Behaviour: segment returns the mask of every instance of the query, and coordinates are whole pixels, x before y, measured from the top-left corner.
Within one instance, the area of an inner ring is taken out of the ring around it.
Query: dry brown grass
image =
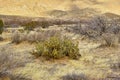
[[[5,43],[8,45],[2,44],[0,46],[1,46],[0,49],[0,80],[30,80],[32,79],[28,79],[23,76],[24,75],[19,74],[15,74],[14,75],[13,70],[17,68],[24,67],[26,63],[30,62],[30,56],[28,59],[28,56],[23,55],[25,53],[21,54],[21,52],[15,52],[15,50],[10,46],[14,46],[8,43]],[[19,56],[21,56],[22,54],[22,57]]]
[[[12,75],[11,70],[18,67],[24,66],[25,62],[22,60],[16,58],[14,53],[10,50],[7,50],[4,48],[0,50],[0,79],[4,80],[4,79],[7,80],[14,80],[18,79],[18,75],[16,78],[15,75]],[[5,78],[6,78],[7,79],[5,79]]]

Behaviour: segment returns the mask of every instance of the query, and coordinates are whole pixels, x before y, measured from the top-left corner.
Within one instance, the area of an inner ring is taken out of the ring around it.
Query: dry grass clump
[[[83,74],[79,74],[73,73],[72,74],[68,74],[62,77],[63,80],[90,80],[87,78],[88,77]]]
[[[106,33],[107,34],[103,34],[102,37],[105,42],[105,44],[102,44],[102,45],[110,47],[113,47],[118,46],[119,42],[119,40],[118,36],[114,34]]]
[[[120,62],[116,62],[118,63],[114,63],[111,65],[111,69],[120,71]]]
[[[20,33],[19,31],[15,31],[13,34],[11,40],[12,38],[12,43],[20,43],[21,42]]]
[[[63,40],[57,37],[51,37],[51,38],[43,42],[38,42],[36,45],[36,50],[32,52],[34,53],[31,53],[37,57],[41,57],[41,56],[46,58],[47,59],[57,59],[67,57],[73,59],[80,59],[78,58],[82,55],[79,54],[79,50],[78,45],[73,43],[71,40],[67,39],[63,39]]]
[[[114,61],[111,61],[110,66],[110,68],[114,71],[120,71],[120,60],[118,56],[118,59]]]
[[[46,30],[48,31],[43,31],[39,32],[31,31],[27,33],[28,32],[21,33],[18,31],[14,32],[12,36],[12,40],[11,38],[12,42],[13,43],[17,43],[17,44],[24,41],[33,42],[43,41],[50,38],[51,37],[56,36],[60,36],[60,31],[56,30]]]
[[[7,78],[8,80],[19,80],[19,79],[17,76],[16,79],[15,79],[15,75],[14,77],[12,73],[11,70],[15,68],[24,66],[26,62],[25,59],[20,59],[19,57],[18,59],[19,55],[17,56],[17,54],[13,53],[12,52],[12,51],[8,49],[3,48],[1,49],[0,50],[0,79],[4,80],[4,78]]]

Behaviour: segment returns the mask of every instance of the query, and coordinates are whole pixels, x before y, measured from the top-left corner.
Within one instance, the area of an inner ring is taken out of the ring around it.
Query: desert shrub
[[[87,78],[88,77],[83,74],[79,74],[73,73],[72,74],[68,74],[62,77],[63,80],[90,80]]]
[[[50,25],[51,24],[50,21],[42,21],[39,23],[42,28],[48,28]]]
[[[35,42],[36,38],[35,40],[36,32],[32,31],[30,32],[29,32],[27,36],[25,37],[27,37],[27,41],[30,42]]]
[[[3,30],[3,28],[4,24],[2,20],[0,20],[0,34],[2,34]]]
[[[78,45],[73,43],[71,40],[65,39],[63,40],[57,37],[51,37],[51,38],[43,42],[38,42],[36,45],[36,49],[33,53],[33,56],[34,54],[37,58],[38,57],[42,56],[48,59],[52,58],[53,59],[57,59],[65,57],[68,57],[72,59],[78,59],[80,56],[79,52]]]
[[[85,35],[89,37],[90,38],[95,38],[99,37],[104,33],[105,33],[109,26],[108,23],[108,19],[104,16],[96,16],[87,21],[85,26],[83,27],[81,27],[81,29],[84,34],[82,35]]]
[[[92,29],[100,33],[100,35],[104,34],[105,33],[118,34],[120,30],[120,26],[119,21],[115,20],[111,20],[108,18],[104,16],[98,16],[94,18],[93,18],[91,22],[89,23],[92,25],[89,25],[93,28]]]
[[[84,22],[83,20],[83,22],[79,22],[79,23],[70,27],[65,28],[67,29],[67,31],[82,35],[86,36],[84,37],[91,39],[89,40],[99,41],[103,38],[108,45],[110,46],[111,43],[108,42],[112,41],[112,44],[114,44],[116,39],[116,41],[117,43],[117,35],[119,39],[120,42],[120,35],[119,37],[120,31],[120,25],[119,21],[115,20],[112,20],[104,16],[96,16],[94,17],[89,19]],[[111,39],[109,39],[107,38],[111,36],[111,35],[116,35],[112,37],[116,38],[115,39],[115,40],[111,40],[114,39],[111,37]],[[106,37],[102,35],[104,35],[105,34],[109,34],[108,36],[106,35]]]
[[[115,20],[111,20],[110,22],[109,20],[109,26],[106,30],[107,33],[118,34],[119,34],[120,30],[120,25],[119,21]]]
[[[32,22],[27,23],[24,25],[23,25],[24,27],[25,25],[24,30],[29,30],[27,31],[32,30],[39,24],[35,21],[30,21]]]
[[[101,36],[103,32],[104,33],[106,31],[107,27],[107,18],[104,16],[97,16],[93,18],[90,23],[91,24],[90,27],[91,29],[96,30],[100,32],[100,34]]]
[[[22,33],[20,33],[20,39],[19,37],[20,41],[20,42],[28,40],[27,39],[27,37],[28,33],[26,32]]]
[[[20,43],[21,42],[20,33],[19,31],[15,31],[12,36],[12,37],[11,41],[12,39],[12,43]]]
[[[22,33],[18,31],[15,31],[12,36],[11,41],[12,39],[12,43],[16,43],[17,44],[24,41],[33,42],[37,41],[36,38],[36,33],[32,31],[28,33],[26,32]]]
[[[91,19],[84,22],[83,20],[83,23],[81,22],[75,25],[72,25],[74,26],[70,28],[72,28],[72,32],[79,34],[85,35],[86,36],[90,38],[93,38],[91,37],[95,38],[100,36],[104,33],[105,33],[108,27],[107,21],[108,22],[107,18],[103,16],[96,16],[92,18]]]
[[[45,31],[37,32],[31,31],[27,36],[27,40],[28,42],[32,42],[45,41],[45,40],[50,38],[51,37],[56,36],[60,36],[60,35],[59,31],[53,30],[49,30]]]
[[[102,44],[109,47],[114,47],[118,45],[119,44],[119,40],[118,36],[117,36],[114,34],[106,33],[102,35],[102,37],[105,42],[105,44]]]

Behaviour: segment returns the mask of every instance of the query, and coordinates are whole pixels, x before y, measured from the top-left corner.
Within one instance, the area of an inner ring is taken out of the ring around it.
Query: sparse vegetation
[[[68,57],[72,59],[79,59],[80,55],[79,52],[78,45],[73,43],[71,40],[67,39],[65,39],[63,40],[57,37],[51,37],[51,38],[43,42],[38,42],[36,45],[36,49],[33,53],[33,56],[34,54],[37,58],[38,57],[42,56],[48,59],[51,59],[49,58],[53,59],[57,59],[65,57]]]

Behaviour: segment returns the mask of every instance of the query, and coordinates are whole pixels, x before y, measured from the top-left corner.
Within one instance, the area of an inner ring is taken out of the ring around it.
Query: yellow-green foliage
[[[0,33],[1,35],[3,31],[3,27],[4,25],[2,20],[0,20]]]
[[[36,45],[36,52],[33,52],[33,54],[37,57],[43,56],[44,57],[48,59],[52,58],[53,59],[57,59],[65,57],[68,57],[72,59],[78,59],[81,55],[79,53],[78,45],[73,43],[71,40],[67,39],[65,39],[63,40],[57,37],[51,37],[50,39],[43,42],[38,42]]]

